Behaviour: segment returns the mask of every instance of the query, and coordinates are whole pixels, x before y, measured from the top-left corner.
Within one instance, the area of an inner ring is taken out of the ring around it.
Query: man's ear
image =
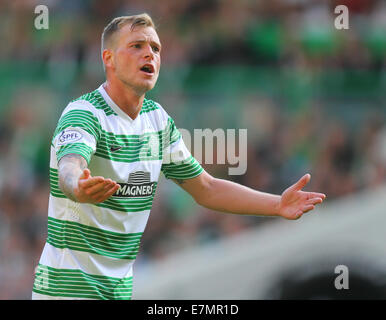
[[[108,67],[114,67],[114,54],[112,50],[108,49],[104,49],[102,53],[102,58],[105,68]]]

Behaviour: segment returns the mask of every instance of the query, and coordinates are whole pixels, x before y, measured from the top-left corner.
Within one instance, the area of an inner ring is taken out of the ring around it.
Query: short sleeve
[[[67,154],[73,153],[78,154],[84,157],[89,164],[92,155],[95,153],[97,143],[100,137],[101,127],[97,117],[90,111],[83,108],[73,107],[63,113],[58,122],[52,142],[53,146],[55,149],[58,163],[61,158]]]
[[[169,117],[165,135],[166,137],[165,148],[163,154],[163,161],[162,165],[161,170],[167,179],[182,179],[184,180],[193,178],[199,175],[203,172],[203,168],[196,159],[192,156],[190,152],[187,148],[182,138],[182,135],[176,127],[173,120]]]

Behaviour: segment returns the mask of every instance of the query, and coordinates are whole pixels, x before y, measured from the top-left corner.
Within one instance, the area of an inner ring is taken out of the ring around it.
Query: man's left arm
[[[307,174],[291,186],[286,189],[281,195],[276,195],[255,190],[231,181],[215,178],[204,171],[198,176],[191,179],[182,180],[172,179],[177,183],[194,198],[197,203],[207,208],[218,211],[239,214],[269,216],[280,216],[292,220],[298,219],[305,213],[314,209],[316,204],[321,204],[326,197],[326,194],[315,192],[308,192],[300,190],[310,181],[311,176]]]

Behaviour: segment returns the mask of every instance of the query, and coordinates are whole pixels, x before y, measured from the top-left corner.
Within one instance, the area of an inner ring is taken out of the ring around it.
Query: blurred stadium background
[[[59,115],[69,101],[97,87],[104,79],[100,55],[100,35],[107,22],[115,16],[148,12],[155,20],[163,47],[161,73],[156,87],[147,96],[160,102],[174,119],[178,127],[190,130],[197,128],[248,128],[248,169],[244,176],[228,176],[227,165],[203,165],[214,176],[229,179],[266,192],[280,193],[307,171],[313,178],[306,189],[324,192],[328,196],[326,202],[312,213],[295,222],[272,218],[246,217],[212,212],[195,204],[191,198],[171,182],[161,177],[149,222],[142,240],[139,256],[134,268],[134,298],[207,299],[269,299],[341,297],[386,298],[386,288],[383,273],[386,269],[385,233],[382,227],[385,219],[386,145],[386,0],[313,1],[309,0],[230,0],[144,1],[140,0],[78,1],[2,0],[0,8],[0,299],[30,299],[34,271],[45,241],[47,226],[49,144]],[[351,288],[343,294],[334,289],[334,267],[344,263],[350,270]],[[336,31],[334,9],[337,4],[347,4],[350,14],[350,29]],[[49,7],[49,30],[34,29],[34,7],[43,3]]]

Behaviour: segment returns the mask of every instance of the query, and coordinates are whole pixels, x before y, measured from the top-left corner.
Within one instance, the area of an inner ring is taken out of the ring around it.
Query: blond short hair
[[[114,36],[123,26],[127,25],[131,25],[130,29],[133,30],[136,26],[151,27],[156,29],[155,25],[151,17],[147,13],[143,13],[137,15],[117,17],[110,21],[103,31],[101,39],[101,53],[105,49],[111,47],[113,40]]]

